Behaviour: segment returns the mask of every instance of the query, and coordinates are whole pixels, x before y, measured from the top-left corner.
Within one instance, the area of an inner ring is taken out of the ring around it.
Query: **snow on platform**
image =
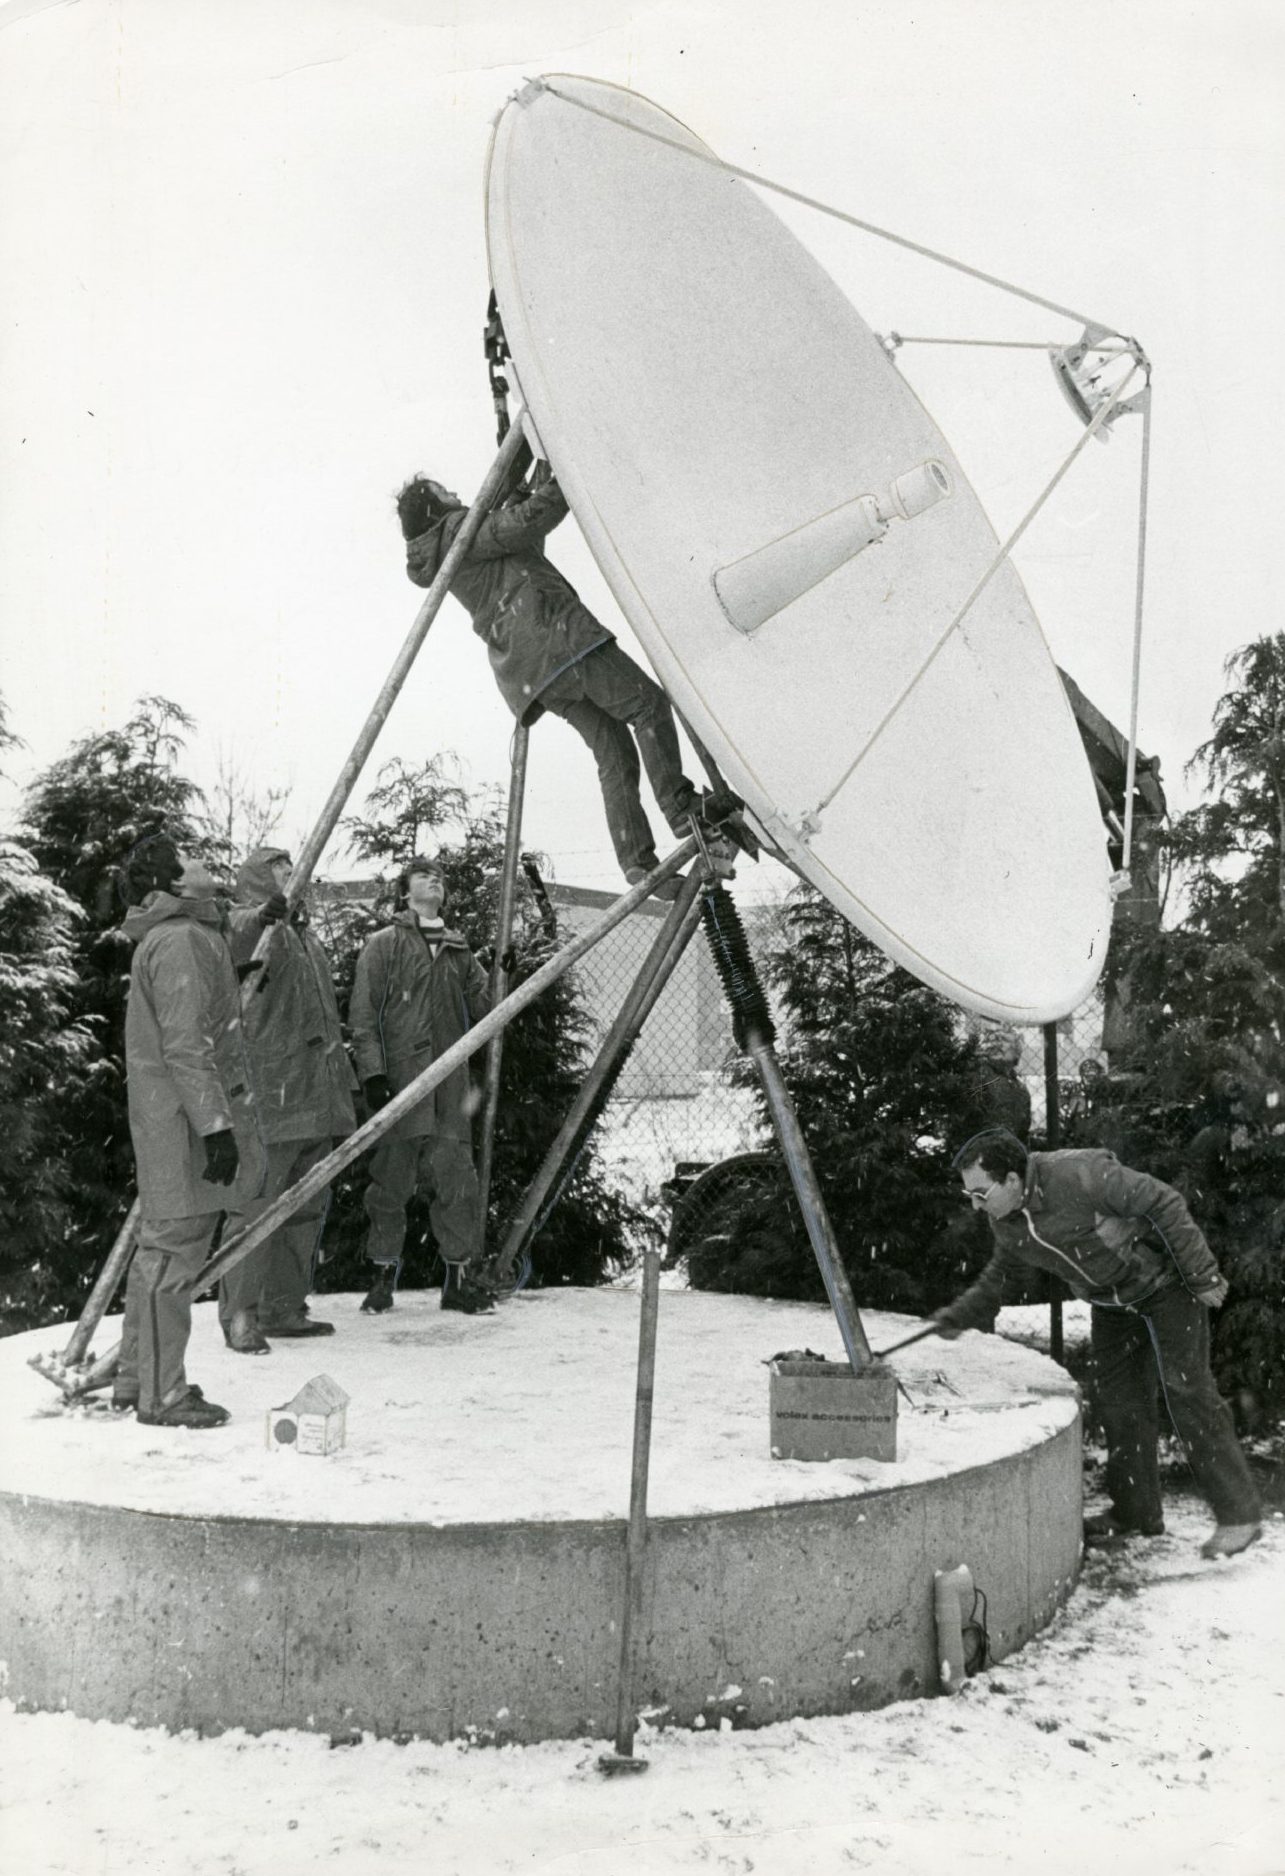
[[[638,1296],[623,1289],[556,1289],[521,1295],[490,1316],[441,1313],[436,1292],[404,1292],[387,1316],[362,1316],[355,1296],[318,1296],[313,1313],[336,1324],[332,1338],[277,1342],[270,1357],[235,1356],[223,1344],[213,1303],[196,1308],[187,1374],[234,1415],[227,1428],[198,1432],[152,1429],[98,1404],[68,1409],[57,1390],[27,1365],[30,1355],[62,1348],[68,1329],[43,1330],[0,1341],[0,1493],[204,1518],[239,1517],[295,1523],[437,1525],[620,1518],[627,1514],[638,1332]],[[968,1334],[952,1344],[931,1337],[893,1358],[906,1392],[899,1400],[898,1461],[782,1462],[769,1457],[767,1360],[780,1351],[807,1347],[841,1359],[837,1328],[826,1307],[667,1289],[661,1297],[649,1501],[652,1516],[683,1516],[845,1497],[933,1480],[1034,1448],[1074,1422],[1078,1403],[1071,1379],[1040,1354],[995,1336]],[[331,1376],[350,1396],[345,1450],[323,1458],[265,1448],[264,1416],[319,1372]],[[910,1318],[869,1313],[865,1325],[876,1349],[917,1326]],[[95,1341],[100,1352],[119,1337],[119,1318],[108,1318]]]

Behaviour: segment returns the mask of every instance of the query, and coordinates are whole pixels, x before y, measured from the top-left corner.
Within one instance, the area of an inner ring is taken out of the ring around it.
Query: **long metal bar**
[[[84,1359],[100,1321],[110,1306],[119,1285],[132,1259],[141,1210],[140,1201],[135,1198],[114,1243],[83,1306],[75,1327],[66,1347],[57,1359],[63,1366],[74,1367]],[[39,1365],[42,1358],[33,1356],[30,1365]]]
[[[491,1003],[498,1004],[507,995],[508,975],[506,960],[512,940],[529,738],[529,727],[519,722],[514,734],[505,846],[491,978]],[[480,1229],[485,1242],[497,1120],[504,1037],[502,1030],[491,1040],[486,1056],[484,1101],[478,1167]]]
[[[758,1072],[773,1124],[851,1366],[856,1373],[875,1359],[861,1320],[810,1155],[772,1045],[756,1031],[747,1036],[747,1048]]]
[[[1138,705],[1140,683],[1144,590],[1146,559],[1151,433],[1151,388],[1149,380],[1142,397],[1143,426],[1140,471],[1139,514],[1136,559],[1134,625],[1132,655],[1130,720],[1126,768],[1124,829],[1121,865],[1122,872],[1129,873],[1131,866],[1134,819],[1134,794],[1136,782]]]
[[[383,686],[323,808],[315,826],[297,857],[287,897],[293,901],[301,894],[340,817],[358,777],[402,687],[429,630],[449,592],[453,579],[504,485],[508,468],[524,441],[520,420],[509,431],[439,568]]]
[[[572,940],[379,1111],[261,1212],[257,1218],[228,1240],[193,1279],[189,1293],[199,1296],[235,1267],[309,1199],[316,1195],[396,1124],[645,901],[657,884],[677,873],[694,855],[697,842],[689,837],[636,886],[617,900],[589,930]],[[114,1373],[119,1344],[84,1373],[59,1382],[70,1395],[94,1390]]]
[[[626,1549],[615,1743],[617,1754],[624,1759],[632,1756],[635,1733],[634,1693],[637,1648],[642,1626],[644,1569],[647,1527],[647,1500],[658,1311],[660,1252],[650,1247],[644,1254],[629,1516]]]
[[[540,1229],[548,1212],[547,1202],[581,1140],[583,1131],[612,1082],[677,964],[700,919],[699,898],[704,882],[702,870],[696,867],[686,879],[650,949],[604,1041],[536,1175],[527,1190],[496,1263],[495,1276],[502,1285],[518,1265],[524,1249]]]

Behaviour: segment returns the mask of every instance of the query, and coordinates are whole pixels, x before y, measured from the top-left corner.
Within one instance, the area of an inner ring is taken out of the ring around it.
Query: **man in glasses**
[[[989,1129],[966,1142],[953,1161],[968,1203],[989,1220],[995,1251],[975,1284],[934,1317],[939,1333],[951,1340],[968,1328],[989,1324],[1002,1300],[1006,1275],[1029,1266],[1051,1271],[1091,1306],[1092,1392],[1108,1447],[1106,1480],[1111,1509],[1085,1521],[1086,1542],[1164,1532],[1158,1461],[1161,1399],[1183,1446],[1197,1483],[1214,1512],[1217,1527],[1201,1549],[1209,1557],[1234,1555],[1261,1535],[1261,1506],[1226,1404],[1219,1395],[1209,1364],[1209,1312],[1222,1304],[1229,1288],[1181,1195],[1170,1186],[1120,1163],[1110,1151],[1096,1148],[1031,1153],[1006,1129]]]

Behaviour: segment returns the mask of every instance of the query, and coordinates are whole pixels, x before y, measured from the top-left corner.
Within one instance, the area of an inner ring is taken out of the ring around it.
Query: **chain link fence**
[[[803,1229],[786,1187],[783,1162],[744,1069],[721,984],[703,933],[697,930],[643,1027],[597,1124],[595,1143],[601,1166],[647,1219],[650,1232],[666,1245],[668,1262],[679,1263],[689,1240],[716,1233],[733,1215],[758,1207],[777,1233]],[[1110,1015],[1100,993],[1055,1026],[1021,1028],[1008,1037],[1013,1076],[1030,1095],[1031,1137],[1039,1144],[1070,1144],[1109,1080]],[[653,900],[610,935],[576,967],[577,986],[597,1044],[605,1037],[670,907]],[[740,907],[749,948],[772,1003],[766,960],[773,941],[779,938],[780,906],[769,904]],[[608,894],[565,886],[551,888],[560,923],[568,933],[586,929],[612,901]],[[780,1037],[789,1033],[784,1013],[772,1004]]]

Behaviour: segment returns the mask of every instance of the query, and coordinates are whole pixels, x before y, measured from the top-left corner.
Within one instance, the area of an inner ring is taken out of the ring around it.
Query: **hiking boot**
[[[137,1416],[139,1423],[150,1426],[191,1428],[200,1430],[221,1426],[231,1419],[227,1409],[205,1399],[199,1388],[189,1386],[181,1396],[169,1405],[146,1411],[139,1408]]]
[[[1113,1513],[1105,1512],[1086,1517],[1083,1522],[1083,1541],[1086,1546],[1105,1545],[1135,1537],[1152,1537],[1163,1535],[1165,1528],[1162,1520],[1144,1525],[1130,1524]]]
[[[495,1310],[495,1299],[490,1289],[464,1272],[463,1266],[447,1264],[442,1284],[440,1306],[444,1310],[456,1310],[470,1315]]]
[[[301,1311],[288,1316],[270,1317],[260,1325],[263,1334],[271,1338],[294,1339],[327,1336],[334,1334],[334,1325],[326,1321],[312,1319]]]
[[[1201,1546],[1202,1557],[1213,1559],[1237,1554],[1259,1539],[1263,1529],[1259,1522],[1239,1524],[1219,1524],[1211,1535]]]
[[[649,896],[668,901],[672,901],[677,898],[683,884],[681,875],[674,875],[656,885]],[[649,865],[631,866],[625,870],[625,878],[628,885],[632,887],[641,883],[659,862],[653,859]]]
[[[377,1265],[374,1281],[360,1307],[362,1313],[383,1313],[393,1308],[398,1265]]]
[[[113,1391],[110,1401],[111,1410],[116,1413],[123,1413],[137,1410],[139,1397],[137,1392],[119,1392]],[[204,1398],[201,1388],[195,1384],[189,1384],[188,1393],[198,1399]]]
[[[239,1310],[234,1313],[224,1327],[224,1338],[227,1345],[234,1352],[249,1355],[263,1355],[271,1352],[271,1346],[259,1327],[255,1312],[248,1310]]]

